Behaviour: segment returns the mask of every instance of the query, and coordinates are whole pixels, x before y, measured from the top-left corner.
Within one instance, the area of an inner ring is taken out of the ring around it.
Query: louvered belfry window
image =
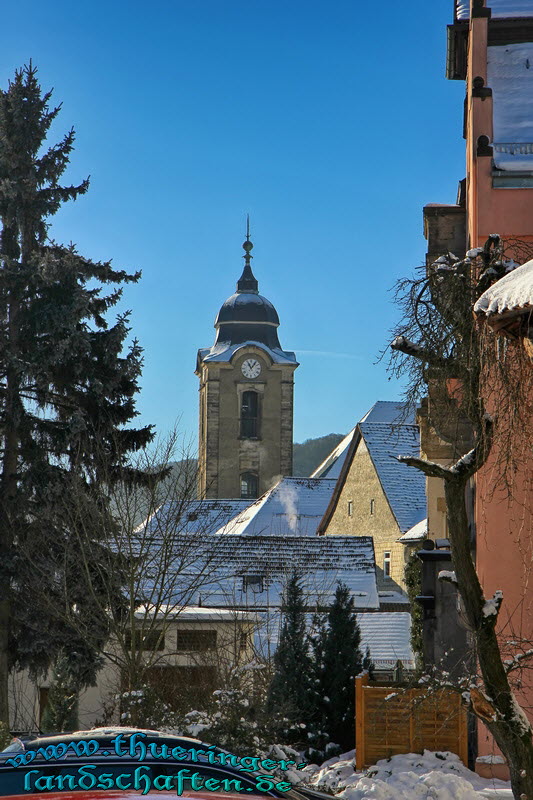
[[[259,420],[258,415],[259,405],[257,392],[253,391],[246,391],[242,393],[241,406],[241,430],[240,434],[242,438],[257,438],[259,434]]]

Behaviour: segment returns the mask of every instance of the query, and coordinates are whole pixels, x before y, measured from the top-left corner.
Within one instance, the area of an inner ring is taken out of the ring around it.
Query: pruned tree
[[[6,90],[0,90],[0,635],[0,721],[8,722],[8,672],[14,668],[28,667],[34,672],[45,672],[61,651],[79,687],[91,683],[101,662],[100,649],[108,634],[107,619],[100,617],[85,578],[89,572],[105,573],[105,592],[121,588],[115,561],[102,546],[102,534],[111,519],[108,499],[99,491],[102,474],[114,481],[114,470],[124,469],[128,453],[146,445],[153,436],[150,426],[138,429],[127,427],[135,415],[135,399],[142,362],[141,349],[135,339],[128,349],[128,314],[120,314],[112,325],[105,318],[120,298],[122,284],[139,280],[139,273],[131,274],[82,257],[73,245],[65,246],[48,239],[49,220],[67,200],[74,200],[88,191],[87,179],[78,185],[59,185],[75,141],[72,129],[57,144],[47,147],[46,137],[61,108],[50,106],[51,93],[42,93],[32,64],[18,71]],[[85,515],[84,534],[93,542],[86,570],[80,568],[74,533],[62,502],[74,485]],[[40,561],[39,583],[23,554],[30,550]],[[66,601],[73,614],[54,613]],[[40,597],[55,598],[57,603],[40,606]],[[112,286],[109,294],[102,293],[102,286]],[[91,636],[80,635],[80,631],[91,631]],[[70,625],[74,614],[78,624]]]
[[[495,235],[490,237],[483,248],[474,248],[462,260],[449,253],[440,258],[417,278],[400,282],[397,295],[405,313],[393,343],[392,372],[408,380],[408,399],[414,402],[424,394],[429,393],[429,422],[441,438],[452,446],[453,464],[446,466],[415,457],[400,457],[403,462],[420,470],[427,476],[441,478],[444,483],[449,536],[456,583],[461,599],[464,617],[473,637],[479,665],[479,675],[470,677],[471,690],[463,695],[470,708],[483,719],[509,763],[513,792],[516,798],[533,798],[533,749],[531,725],[517,701],[510,679],[511,671],[502,657],[497,630],[498,615],[502,604],[501,593],[486,599],[474,564],[466,498],[467,488],[472,477],[485,464],[492,447],[497,455],[494,482],[513,492],[513,472],[524,464],[525,450],[516,447],[516,426],[530,432],[532,421],[530,411],[533,382],[532,366],[518,343],[501,343],[473,318],[473,304],[489,286],[518,264],[505,257],[505,244]],[[509,244],[516,255],[517,248],[514,242]]]

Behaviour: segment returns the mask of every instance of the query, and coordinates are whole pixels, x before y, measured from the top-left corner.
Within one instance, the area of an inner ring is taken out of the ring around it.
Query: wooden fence
[[[360,770],[374,764],[381,759],[408,752],[421,752],[425,749],[434,750],[448,750],[459,755],[464,764],[468,764],[467,717],[458,693],[447,690],[439,690],[427,696],[427,691],[422,689],[404,689],[396,687],[386,687],[367,684],[368,675],[364,673],[356,678],[356,769]]]

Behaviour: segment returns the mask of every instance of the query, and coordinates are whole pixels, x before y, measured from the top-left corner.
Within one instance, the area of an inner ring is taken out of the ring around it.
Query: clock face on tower
[[[261,371],[261,365],[256,359],[250,358],[244,361],[241,368],[242,373],[245,377],[250,379],[254,379],[258,377]]]

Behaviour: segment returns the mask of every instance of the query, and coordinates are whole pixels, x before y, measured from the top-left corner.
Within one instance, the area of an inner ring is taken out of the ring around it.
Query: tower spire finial
[[[249,214],[247,214],[246,235],[246,239],[242,246],[245,252],[244,258],[245,260],[245,264],[242,275],[237,284],[237,292],[251,292],[257,294],[258,292],[258,283],[253,274],[251,267],[251,259],[254,257],[250,255],[253,248],[253,244],[250,239],[250,223]]]

